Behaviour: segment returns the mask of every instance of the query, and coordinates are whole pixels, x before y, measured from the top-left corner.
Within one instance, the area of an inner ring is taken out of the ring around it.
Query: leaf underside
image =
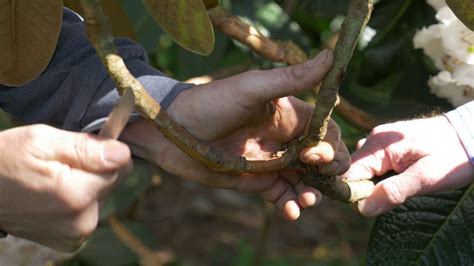
[[[474,265],[474,184],[464,189],[428,196],[416,197],[411,199],[400,207],[378,218],[371,233],[367,259],[367,265]]]
[[[0,84],[11,86],[20,86],[33,80],[39,76],[47,66],[51,59],[55,49],[59,35],[61,27],[63,9],[62,8],[62,1],[54,0],[0,0]]]
[[[460,20],[469,28],[474,31],[474,1],[472,0],[447,0],[447,2],[449,6]]]
[[[214,30],[205,6],[202,0],[145,0],[145,3],[150,13],[158,23],[166,32],[170,34],[174,41],[186,49],[192,52],[203,55],[209,55],[213,51],[215,43]]]

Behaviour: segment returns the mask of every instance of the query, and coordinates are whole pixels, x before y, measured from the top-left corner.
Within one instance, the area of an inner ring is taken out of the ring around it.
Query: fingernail
[[[372,217],[379,214],[379,207],[372,201],[363,200],[359,202],[358,206],[359,210],[363,215]]]
[[[320,163],[322,159],[320,155],[316,154],[311,154],[308,159],[310,162],[315,163]]]
[[[315,59],[311,62],[311,66],[313,67],[317,67],[324,63],[324,62],[328,60],[329,55],[330,51],[329,50],[325,50],[321,52],[320,52]]]
[[[130,156],[130,153],[127,147],[123,144],[119,142],[114,141],[106,144],[103,151],[104,159],[107,162],[115,165],[116,164],[122,164],[128,161]]]
[[[287,218],[292,221],[299,219],[300,213],[299,207],[295,201],[288,201],[284,206],[284,208]]]

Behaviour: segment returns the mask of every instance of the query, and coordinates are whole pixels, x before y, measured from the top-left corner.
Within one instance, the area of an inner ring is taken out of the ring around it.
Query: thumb
[[[84,133],[76,133],[61,131],[60,130],[58,135],[52,142],[54,157],[57,160],[74,168],[92,172],[103,172],[114,171],[127,165],[131,159],[131,153],[128,146],[116,140],[108,139],[103,139],[93,135]]]
[[[359,210],[363,215],[371,217],[376,216],[391,210],[399,205],[404,203],[408,198],[425,193],[425,187],[422,185],[426,183],[426,177],[421,169],[423,169],[423,159],[408,168],[406,171],[398,175],[393,176],[378,183],[374,188],[372,195],[358,203]]]
[[[235,85],[238,90],[242,90],[248,97],[248,101],[257,104],[261,104],[282,97],[296,94],[315,87],[320,84],[324,77],[331,68],[333,61],[333,56],[331,50],[325,50],[315,58],[305,63],[284,68],[279,68],[263,71],[253,71],[242,74]]]

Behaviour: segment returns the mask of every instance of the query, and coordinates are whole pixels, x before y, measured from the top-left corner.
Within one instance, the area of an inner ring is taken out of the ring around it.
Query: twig
[[[173,260],[173,256],[171,254],[158,252],[151,249],[146,246],[132,233],[121,223],[118,220],[115,216],[110,216],[107,220],[113,231],[118,238],[132,251],[140,257],[141,261],[141,265],[148,266],[157,266],[162,265],[169,262]]]
[[[373,9],[373,5],[370,0],[351,0],[346,18],[342,26],[341,31],[334,53],[334,63],[331,69],[324,79],[320,90],[316,98],[317,107],[314,111],[310,126],[310,132],[304,142],[305,146],[316,146],[325,136],[330,116],[337,102],[339,88],[345,78],[346,70],[356,46],[361,32],[369,20]]]
[[[335,108],[335,112],[344,119],[354,126],[367,132],[368,132],[377,126],[385,122],[384,120],[375,117],[366,113],[360,109],[351,104],[349,101],[342,97],[339,97],[339,104]]]
[[[311,120],[308,136],[300,143],[301,147],[314,146],[319,145],[320,141],[325,137],[329,120],[338,100],[338,90],[345,77],[347,67],[351,59],[361,33],[365,26],[368,22],[373,8],[373,4],[371,0],[351,0],[346,17],[342,26],[340,35],[335,48],[334,55],[334,63],[331,69],[324,79],[321,87],[316,99],[316,107]],[[329,177],[321,176],[317,174],[317,169],[311,167],[309,174],[304,179],[307,184],[320,188],[327,195],[333,199],[351,202],[360,197],[363,198],[371,194],[374,185],[372,181],[362,181],[354,183],[346,182],[337,176]]]

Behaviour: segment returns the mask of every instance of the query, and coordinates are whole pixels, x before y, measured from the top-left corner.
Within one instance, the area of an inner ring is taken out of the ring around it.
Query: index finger
[[[373,178],[375,176],[379,176],[384,174],[393,169],[391,163],[390,159],[386,151],[386,147],[384,147],[384,142],[378,136],[374,136],[368,138],[362,146],[351,155],[352,163],[348,171],[343,176],[348,180],[365,180]]]

